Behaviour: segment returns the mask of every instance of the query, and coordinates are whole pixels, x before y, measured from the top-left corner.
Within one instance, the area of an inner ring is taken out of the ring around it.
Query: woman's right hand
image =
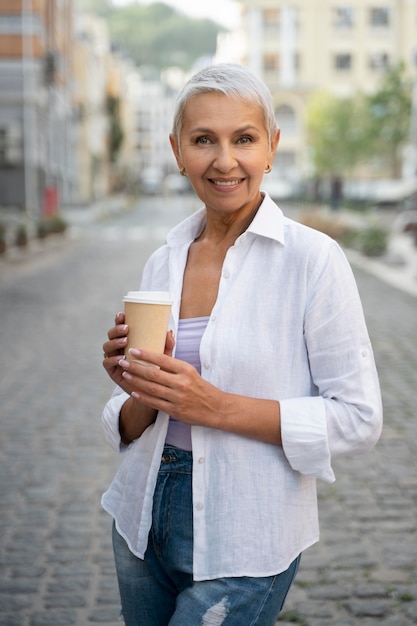
[[[110,378],[125,391],[130,394],[131,392],[130,386],[127,384],[122,375],[123,371],[119,365],[119,361],[124,357],[124,352],[127,342],[128,327],[125,323],[125,318],[124,313],[118,312],[115,318],[115,325],[108,332],[108,340],[103,345],[103,350],[104,356],[103,365]]]
[[[103,345],[104,358],[103,365],[108,374],[113,381],[130,396],[134,389],[123,375],[124,369],[118,364],[124,357],[124,353],[127,342],[128,327],[125,323],[125,318],[124,313],[118,313],[115,318],[115,325],[108,332],[108,339]],[[149,425],[155,421],[157,412],[152,408],[148,407],[133,397],[130,397],[124,404],[120,412],[119,419],[119,426],[121,441],[126,445],[140,436]],[[171,356],[175,345],[173,330],[167,332],[164,354]]]
[[[119,386],[130,395],[133,389],[123,376],[123,370],[119,365],[119,361],[124,358],[124,353],[127,343],[128,326],[125,323],[125,316],[123,312],[118,312],[115,318],[115,325],[108,332],[108,339],[103,345],[103,355],[104,353],[103,365],[110,378]],[[171,357],[175,343],[174,336],[172,331],[168,331],[166,341],[164,353]]]

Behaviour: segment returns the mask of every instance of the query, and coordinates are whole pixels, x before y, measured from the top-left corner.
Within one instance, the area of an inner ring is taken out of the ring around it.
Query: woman
[[[243,67],[225,64],[204,69],[190,80],[179,95],[170,141],[181,173],[187,176],[204,207],[169,232],[166,244],[151,256],[144,269],[141,290],[169,290],[174,302],[164,356],[137,348],[131,354],[159,367],[148,367],[122,358],[128,329],[120,312],[104,346],[104,367],[117,386],[102,415],[107,441],[126,456],[103,500],[103,507],[114,517],[114,549],[124,618],[127,626],[196,625],[273,626],[296,572],[301,552],[318,540],[316,478],[334,482],[331,458],[337,454],[370,450],[380,436],[382,416],[378,379],[354,277],[340,248],[333,240],[284,217],[278,206],[260,189],[264,173],[271,169],[279,138],[271,96],[265,85]]]

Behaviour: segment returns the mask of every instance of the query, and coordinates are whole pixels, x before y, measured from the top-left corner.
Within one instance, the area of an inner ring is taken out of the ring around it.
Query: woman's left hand
[[[158,410],[162,410],[177,420],[193,425],[214,426],[213,421],[214,416],[218,415],[221,401],[222,392],[218,389],[203,379],[192,365],[167,355],[161,355],[150,351],[131,349],[131,355],[136,359],[141,359],[151,365],[144,365],[135,361],[122,360],[118,363],[123,370],[123,376],[134,391],[130,394],[144,404]]]
[[[149,365],[123,359],[118,363],[123,371],[122,375],[132,389],[131,395],[145,405],[154,409],[163,411],[177,420],[188,424],[208,427],[218,429],[276,445],[281,445],[280,405],[278,401],[269,399],[260,399],[228,393],[221,390],[202,378],[196,369],[191,365],[167,354],[161,355],[146,350],[132,350],[130,355],[149,363]]]

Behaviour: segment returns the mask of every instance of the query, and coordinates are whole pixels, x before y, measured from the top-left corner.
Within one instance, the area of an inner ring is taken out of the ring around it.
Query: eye
[[[206,145],[211,143],[210,139],[206,136],[200,136],[202,137],[198,137],[195,141],[196,144]]]
[[[238,144],[246,144],[251,143],[253,142],[253,138],[251,136],[247,135],[240,137],[239,138],[237,141]]]

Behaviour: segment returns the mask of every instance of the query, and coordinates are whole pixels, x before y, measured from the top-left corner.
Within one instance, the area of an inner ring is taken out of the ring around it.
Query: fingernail
[[[140,357],[141,353],[140,349],[130,348],[129,351],[130,354],[135,357]]]

